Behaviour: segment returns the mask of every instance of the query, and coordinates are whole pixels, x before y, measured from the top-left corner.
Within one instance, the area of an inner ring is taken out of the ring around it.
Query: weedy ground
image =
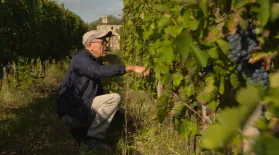
[[[21,88],[11,87],[7,84],[3,84],[0,94],[0,155],[17,154],[45,154],[50,155],[67,154],[71,155],[82,154],[95,154],[88,152],[82,151],[72,137],[67,129],[59,119],[56,113],[56,96],[59,85],[65,73],[66,67],[57,66],[60,64],[53,64],[47,66],[45,77],[33,80],[33,83]],[[135,121],[135,129],[132,133],[128,133],[125,129],[123,135],[113,147],[113,154],[150,155],[158,155],[185,154],[187,149],[185,140],[182,136],[177,134],[173,129],[171,120],[167,119],[164,123],[159,123],[156,119],[156,105],[155,101],[148,92],[142,91],[137,91],[130,89],[128,83],[130,76],[126,75],[122,77],[117,77],[110,79],[105,79],[103,83],[107,92],[116,92],[121,94],[122,98],[121,106],[125,109],[125,112],[133,117]],[[109,54],[106,60],[113,63],[121,63],[120,59],[116,59],[117,54]]]

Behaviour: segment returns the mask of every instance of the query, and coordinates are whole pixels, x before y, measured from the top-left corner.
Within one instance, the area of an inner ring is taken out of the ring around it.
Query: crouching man
[[[83,36],[82,42],[85,48],[81,51],[73,56],[71,63],[63,80],[60,86],[57,102],[57,112],[59,116],[65,124],[65,125],[71,129],[79,128],[88,126],[87,137],[82,141],[91,149],[102,149],[104,146],[104,139],[108,128],[115,114],[121,99],[120,95],[116,93],[108,94],[104,94],[100,80],[103,78],[118,76],[123,75],[128,72],[135,72],[141,76],[145,76],[149,75],[149,70],[140,66],[126,66],[118,64],[110,65],[103,65],[99,58],[105,56],[108,48],[108,42],[105,40],[113,34],[110,32],[101,32],[97,30],[86,32]]]

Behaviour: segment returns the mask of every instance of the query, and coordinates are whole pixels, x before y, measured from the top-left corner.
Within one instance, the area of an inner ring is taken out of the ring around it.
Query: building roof
[[[99,23],[96,25],[121,25],[123,24],[118,24],[106,23]]]

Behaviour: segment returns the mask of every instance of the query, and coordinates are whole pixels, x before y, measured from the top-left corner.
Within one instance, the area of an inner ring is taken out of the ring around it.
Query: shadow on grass
[[[1,127],[0,128],[0,150],[1,154],[64,154],[79,154],[78,146],[62,123],[59,119],[56,113],[56,104],[55,106],[56,96],[54,91],[47,97],[39,98],[35,99],[32,103],[29,103],[27,107],[14,109],[1,109],[0,112],[2,118],[8,117],[6,118],[8,119],[0,120]]]

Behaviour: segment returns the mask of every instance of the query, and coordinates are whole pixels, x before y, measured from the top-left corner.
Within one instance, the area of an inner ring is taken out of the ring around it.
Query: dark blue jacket
[[[97,59],[86,49],[85,49],[73,56],[71,63],[68,69],[65,77],[60,86],[57,101],[57,112],[60,118],[65,115],[65,114],[80,120],[86,120],[91,114],[90,109],[92,105],[92,102],[95,97],[104,93],[101,85],[100,78],[119,76],[125,74],[125,66],[121,65],[103,65],[101,61]]]

